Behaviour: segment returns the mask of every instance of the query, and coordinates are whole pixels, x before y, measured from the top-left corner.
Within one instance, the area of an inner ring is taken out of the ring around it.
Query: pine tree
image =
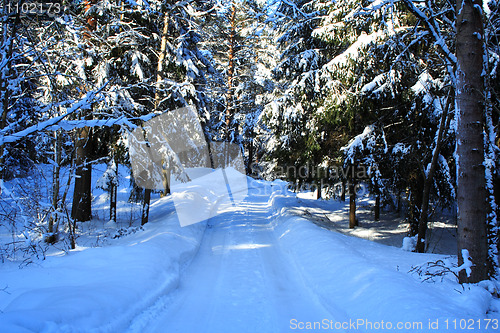
[[[204,21],[203,26],[206,35],[210,37],[202,43],[215,62],[217,71],[209,76],[209,84],[214,103],[212,110],[210,122],[211,140],[220,141],[227,141],[239,145],[245,156],[247,173],[251,172],[249,167],[254,159],[254,150],[257,124],[262,108],[262,102],[261,98],[269,88],[269,81],[260,78],[258,73],[262,63],[258,56],[264,52],[263,19],[262,9],[253,1],[234,1],[218,5],[217,9]]]
[[[311,170],[321,163],[320,146],[317,141],[318,133],[318,121],[314,115],[320,107],[320,102],[326,92],[321,88],[320,73],[321,66],[326,62],[326,55],[329,50],[326,43],[311,35],[320,20],[320,15],[325,11],[325,3],[321,1],[292,1],[277,3],[274,13],[269,20],[274,30],[274,38],[278,45],[280,54],[273,72],[276,83],[274,91],[275,97],[271,102],[267,104],[262,118],[270,133],[266,148],[272,165],[281,167],[294,166],[297,170],[301,166],[310,165],[306,178],[312,178]],[[297,173],[291,175],[290,180],[296,181]]]
[[[91,156],[94,150],[93,143],[93,131],[91,127],[86,126],[76,130],[75,137],[75,179],[71,217],[76,221],[84,222],[89,221],[92,217],[92,190],[91,186],[92,173]],[[83,4],[82,15],[84,19],[83,36],[89,49],[89,53],[85,57],[87,61],[92,61],[92,54],[96,51],[92,43],[92,39],[97,27],[97,20],[94,12],[96,9],[96,1],[92,0],[86,0]],[[88,75],[88,64],[84,64],[83,77],[86,81],[81,88],[82,92],[88,90],[87,85],[94,79]],[[82,110],[80,113],[80,119],[88,120],[92,119],[92,110]]]
[[[105,41],[99,53],[95,74],[99,82],[112,81],[105,100],[95,107],[105,114],[111,113],[112,117],[128,116],[146,120],[158,115],[188,106],[195,107],[203,124],[207,123],[209,97],[205,91],[206,73],[213,70],[211,62],[198,47],[200,36],[199,26],[196,20],[199,14],[200,19],[205,15],[198,11],[203,9],[203,3],[174,1],[169,2],[153,1],[148,3],[138,4],[120,3],[120,6],[110,4],[99,11],[96,36]],[[147,223],[152,189],[146,187],[143,205],[143,223]],[[165,171],[163,177],[165,181],[165,190],[161,193],[168,194],[168,176]],[[134,126],[141,126],[142,120],[134,121]],[[165,165],[172,162],[165,156]],[[151,113],[151,117],[144,117]]]
[[[391,202],[390,187],[395,194],[409,189],[409,209],[410,234],[417,234],[423,202],[425,171],[433,153],[427,147],[432,146],[439,124],[440,116],[452,101],[447,99],[446,87],[451,84],[453,73],[449,71],[450,63],[435,46],[435,38],[428,33],[425,23],[416,20],[412,10],[389,1],[364,6],[357,0],[332,4],[327,15],[316,30],[316,34],[331,44],[332,49],[337,50],[334,57],[324,66],[323,75],[332,93],[324,100],[325,110],[322,120],[326,126],[335,125],[337,131],[343,127],[343,137],[352,137],[370,125],[384,130],[388,148],[384,154],[376,153],[376,161],[398,167],[380,168],[381,174],[368,174],[372,190],[376,196],[384,194],[384,201]],[[433,183],[441,194],[434,197],[444,204],[449,204],[453,197],[453,187],[448,173],[440,170]],[[446,135],[441,153],[444,157],[439,165],[446,171],[452,156],[452,140]],[[439,12],[443,22],[450,22],[451,13],[446,4],[434,4],[445,8],[429,8],[435,13]],[[440,39],[448,44],[453,35],[449,34]],[[366,162],[362,154],[354,164]],[[372,185],[377,183],[386,184],[381,188]],[[380,183],[380,179],[391,180]],[[336,135],[330,130],[329,136]]]

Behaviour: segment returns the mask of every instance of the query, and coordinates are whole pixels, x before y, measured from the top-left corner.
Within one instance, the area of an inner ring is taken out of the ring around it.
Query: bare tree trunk
[[[91,208],[91,181],[92,171],[89,157],[92,151],[92,147],[91,128],[85,127],[77,130],[76,130],[75,153],[75,165],[76,163],[75,180],[71,216],[74,221],[75,226],[77,221],[83,222],[90,220],[92,215]],[[97,21],[94,16],[89,16],[86,21],[85,31],[83,34],[84,38],[91,39],[91,33],[95,31],[97,26]],[[88,12],[97,0],[84,0],[85,12]],[[82,118],[87,119],[91,119],[92,110],[82,111]]]
[[[349,184],[350,205],[349,218],[349,228],[352,229],[359,225],[356,217],[356,185],[354,180],[351,180]]]
[[[157,68],[156,87],[154,107],[155,111],[160,111],[161,95],[161,91],[163,79],[163,67],[166,55],[167,46],[167,42],[170,20],[168,13],[164,13],[163,26],[161,38],[160,50],[158,58]],[[151,189],[146,188],[144,191],[143,203],[141,221],[141,225],[146,224],[149,220],[149,213],[151,198]],[[163,191],[162,195],[165,195],[170,192],[168,181],[168,170],[164,169],[163,176],[163,182],[165,190]]]
[[[164,197],[170,194],[170,185],[169,187],[170,181],[170,174],[168,168],[163,170],[162,178],[163,186],[164,189],[161,193],[161,197]],[[162,165],[165,165],[166,163],[163,159],[162,161]]]
[[[233,82],[235,71],[235,64],[234,60],[235,54],[236,42],[235,37],[236,39],[236,8],[234,2],[232,2],[230,22],[231,26],[229,41],[228,68],[227,88],[226,101],[226,112],[225,116],[226,130],[226,139],[229,143],[231,140],[230,136],[231,134],[232,121],[234,113],[233,92]]]
[[[110,221],[116,222],[117,220],[117,186],[118,168],[118,164],[115,156],[113,156],[114,164],[115,168],[114,173],[116,175],[116,179],[113,179],[110,184],[110,189],[109,193],[110,199]]]
[[[149,220],[150,201],[151,195],[151,189],[145,189],[144,196],[142,212],[141,225],[142,225],[146,224]]]
[[[457,122],[457,169],[458,243],[458,264],[462,265],[464,261],[462,250],[467,249],[473,265],[469,277],[463,269],[459,274],[459,283],[475,283],[488,278],[488,270],[487,263],[488,255],[486,215],[487,207],[487,201],[484,160],[484,139],[483,132],[485,104],[484,93],[483,65],[484,45],[484,31],[482,17],[482,0],[458,0],[456,9],[457,15],[456,27],[457,31],[456,40],[456,52],[458,65],[457,72],[456,102]]]
[[[427,245],[425,241],[428,225],[428,212],[430,196],[430,191],[432,187],[434,175],[436,170],[440,153],[440,149],[442,145],[443,137],[449,126],[451,119],[448,113],[448,102],[442,112],[438,133],[429,169],[426,175],[422,197],[422,203],[420,211],[420,216],[418,228],[418,234],[416,248],[416,252],[424,253]]]
[[[163,28],[161,38],[160,50],[158,58],[157,69],[156,87],[155,98],[155,106],[154,104],[155,112],[159,110],[161,99],[161,85],[163,81],[163,65],[165,60],[166,54],[168,33],[169,29],[169,25],[170,19],[168,13],[164,13]]]
[[[117,220],[117,187],[113,182],[110,187],[110,220],[116,222]]]
[[[0,130],[4,129],[7,124],[8,111],[11,104],[11,94],[9,86],[10,82],[11,82],[10,77],[12,74],[12,67],[14,39],[17,34],[18,28],[21,23],[20,15],[21,11],[19,9],[16,13],[14,22],[11,34],[8,33],[1,37],[7,37],[7,40],[2,40],[2,43],[8,43],[7,51],[4,57],[6,62],[4,70],[2,70],[2,76],[0,82],[0,95],[2,99],[2,113],[0,119]],[[5,175],[5,144],[0,144],[0,179],[4,179]],[[4,30],[8,31],[10,23],[6,22],[2,22]],[[20,0],[18,4],[20,9],[24,1]]]
[[[380,194],[377,194],[375,199],[374,214],[374,219],[375,221],[379,221],[380,219]]]
[[[345,202],[346,200],[346,189],[347,191],[346,181],[344,177],[341,182],[341,198],[340,198],[342,202]]]
[[[52,197],[52,207],[54,212],[49,221],[48,228],[48,232],[51,233],[57,232],[57,230],[54,231],[54,227],[57,223],[58,216],[59,210],[59,203],[60,181],[60,177],[61,155],[61,140],[60,135],[58,131],[54,131],[54,135],[55,139],[54,144],[55,164],[53,167],[53,174]]]
[[[168,14],[169,13],[165,13],[162,32],[160,50],[157,66],[157,71],[155,101],[155,111],[160,111],[161,95],[161,87],[163,80],[163,72],[164,68],[163,67],[166,55],[167,48],[167,44],[168,32],[170,28],[170,18]],[[163,180],[164,190],[161,192],[161,196],[164,197],[170,193],[169,180],[169,173],[168,168],[164,168],[162,178],[163,176]],[[169,162],[162,161],[162,166],[164,166]],[[149,202],[147,206],[149,208]],[[148,213],[146,216],[150,215]]]
[[[397,212],[400,213],[401,213],[402,209],[401,210],[402,206],[402,194],[400,190],[398,191],[397,200]]]
[[[92,215],[91,208],[91,185],[92,167],[89,161],[89,157],[92,151],[92,145],[91,130],[89,127],[85,127],[77,130],[76,144],[76,153],[75,162],[76,166],[75,177],[75,182],[71,217],[76,221],[84,222],[90,220]]]
[[[149,220],[149,212],[150,206],[151,192],[152,190],[148,188],[144,188],[143,202],[141,220],[141,225],[142,225],[146,224]],[[146,142],[147,148],[145,149],[150,149],[149,143],[148,142],[146,138]]]
[[[58,241],[58,234],[57,236],[58,228],[58,222],[60,217],[61,209],[59,203],[60,181],[61,154],[61,139],[59,131],[55,130],[54,133],[54,163],[53,169],[52,198],[52,207],[53,211],[49,219],[48,226],[48,234],[44,240],[46,243],[53,244]]]
[[[408,220],[410,229],[409,231],[409,235],[412,236],[418,235],[418,231],[420,216],[420,210],[422,206],[423,186],[425,181],[424,172],[417,172],[417,173],[412,180],[409,189],[408,203],[409,207],[408,216]]]
[[[251,138],[249,142],[248,143],[248,155],[247,168],[246,166],[247,171],[247,175],[250,175],[252,172],[252,168],[254,157],[254,145],[253,141],[254,137],[254,133],[252,132]]]

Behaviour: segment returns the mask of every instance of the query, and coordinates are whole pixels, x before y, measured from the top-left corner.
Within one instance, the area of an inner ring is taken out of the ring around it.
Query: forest
[[[238,171],[256,181],[282,182],[290,192],[313,192],[316,201],[346,202],[349,229],[359,228],[358,201],[369,195],[374,222],[387,212],[401,212],[401,222],[407,225],[405,241],[415,253],[429,253],[429,221],[441,211],[454,212],[457,248],[454,271],[460,285],[498,279],[498,220],[500,197],[500,95],[500,2],[471,0],[202,0],[2,0],[0,40],[0,265],[13,262],[23,267],[44,259],[54,248],[66,252],[78,249],[79,238],[96,215],[97,198],[104,192],[107,211],[101,217],[105,224],[123,223],[127,213],[129,227],[117,231],[134,234],[150,222],[150,210],[155,201],[171,196],[173,181],[191,180],[183,167],[227,167],[228,144],[241,163]],[[181,128],[187,128],[208,151],[201,164],[199,148],[180,155],[157,145],[166,133],[182,142]],[[155,169],[140,174],[134,166],[140,153],[154,155]],[[97,245],[101,233],[89,235]],[[178,110],[189,110],[181,121]],[[146,185],[155,176],[155,185]]]

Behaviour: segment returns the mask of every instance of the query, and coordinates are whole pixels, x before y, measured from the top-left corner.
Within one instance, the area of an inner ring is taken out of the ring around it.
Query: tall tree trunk
[[[160,51],[158,59],[157,68],[156,88],[155,97],[155,103],[154,107],[156,112],[160,111],[161,91],[162,83],[164,79],[163,75],[165,56],[166,58],[167,46],[168,32],[170,28],[170,18],[168,13],[164,13],[164,18],[162,34],[161,38]],[[162,173],[163,185],[164,190],[161,192],[161,196],[164,197],[170,193],[169,180],[170,174],[167,166],[165,169],[165,167],[168,162],[162,160],[162,166],[165,166]],[[149,207],[149,201],[146,206]],[[150,214],[146,214],[147,217]]]
[[[349,185],[350,204],[349,217],[349,228],[354,229],[357,225],[358,227],[358,222],[356,216],[356,184],[353,178],[350,182]]]
[[[380,219],[380,194],[377,194],[375,199],[374,214],[374,219],[375,221],[379,221]]]
[[[409,196],[408,205],[409,203],[408,220],[410,229],[409,232],[410,236],[418,235],[418,231],[420,216],[420,210],[422,206],[423,186],[425,179],[423,172],[417,172],[417,175],[415,175],[415,179],[412,179],[409,190]]]
[[[484,138],[483,133],[485,100],[484,96],[483,61],[484,31],[482,17],[482,0],[458,0],[457,4],[456,39],[456,52],[458,65],[457,72],[456,102],[457,122],[457,169],[458,243],[458,264],[462,265],[464,261],[462,250],[467,250],[474,265],[471,269],[470,277],[463,269],[459,274],[459,283],[475,283],[488,278],[488,270],[487,263],[488,255],[486,215],[487,207],[487,201],[484,160]]]
[[[154,106],[156,112],[160,111],[161,95],[161,91],[163,79],[164,63],[166,55],[167,47],[168,32],[170,27],[170,18],[168,12],[164,12],[163,26],[161,38],[160,50],[157,63],[156,88]],[[151,189],[146,188],[144,191],[142,212],[141,221],[141,225],[146,224],[149,220],[149,213],[151,197]],[[163,177],[164,191],[162,195],[165,195],[170,192],[168,181],[169,174],[168,174],[168,168],[163,170]],[[162,163],[163,166],[166,163]]]
[[[91,130],[88,126],[77,130],[76,145],[76,153],[75,162],[76,166],[74,191],[71,217],[75,220],[80,222],[89,221],[92,215],[91,208],[91,184],[92,168],[89,157],[92,151],[92,145]]]
[[[17,34],[18,28],[21,23],[20,15],[21,11],[17,9],[14,22],[12,28],[12,32],[4,34],[2,37],[8,40],[2,40],[2,44],[8,43],[7,50],[3,57],[5,62],[3,70],[1,71],[2,75],[0,82],[0,96],[2,99],[2,108],[0,120],[0,130],[4,129],[7,125],[8,112],[11,104],[11,92],[9,86],[13,74],[12,67],[14,44],[14,39]],[[5,144],[0,144],[0,179],[4,179],[5,175]],[[3,30],[8,31],[10,23],[6,21],[2,22],[3,26]],[[21,8],[24,1],[20,0],[18,4],[19,8]]]
[[[428,212],[430,196],[430,191],[432,187],[434,176],[437,166],[444,134],[448,129],[451,119],[448,113],[448,102],[442,112],[441,119],[436,141],[429,169],[426,175],[422,197],[422,203],[420,211],[420,216],[418,228],[418,234],[416,248],[416,252],[422,253],[425,252],[427,243],[425,242],[428,225]]]
[[[51,233],[57,232],[57,230],[54,230],[54,227],[57,223],[59,209],[60,176],[61,158],[61,139],[59,131],[54,131],[54,147],[55,163],[53,167],[53,173],[52,196],[52,209],[55,211],[49,220],[48,228],[48,232]]]
[[[149,220],[150,201],[151,195],[151,189],[145,189],[144,196],[142,211],[141,224],[142,225],[146,224]]]
[[[143,204],[142,208],[141,221],[141,225],[143,225],[147,223],[149,219],[149,209],[150,205],[151,193],[152,190],[149,188],[145,188],[144,190],[144,194],[142,198]],[[149,152],[147,153],[150,154],[149,149],[151,149],[148,141],[146,136],[145,135],[146,141],[144,144],[148,147],[144,148]],[[151,156],[150,155],[150,160],[152,160]]]
[[[116,222],[117,220],[117,191],[118,165],[116,155],[113,154],[113,158],[112,156],[114,167],[115,165],[114,175],[117,177],[111,181],[110,186],[109,197],[110,195],[110,221]]]
[[[58,241],[58,234],[57,236],[58,228],[58,221],[60,217],[61,209],[59,204],[60,180],[61,156],[62,149],[61,144],[62,144],[61,139],[60,133],[56,130],[54,133],[54,163],[53,169],[52,196],[52,206],[53,212],[49,219],[48,226],[48,234],[44,240],[46,243],[53,244]]]
[[[161,197],[164,197],[170,194],[170,185],[169,187],[170,181],[170,174],[168,168],[164,169],[163,168],[162,180],[163,188],[164,190],[160,193]],[[167,162],[166,163],[164,159],[162,159],[162,165],[165,166]]]
[[[230,20],[231,27],[229,39],[228,64],[228,68],[226,103],[226,112],[225,116],[226,130],[226,139],[229,143],[231,140],[232,121],[234,115],[233,88],[233,81],[235,73],[235,64],[234,57],[235,59],[236,37],[236,7],[233,0],[232,4]]]
[[[90,220],[92,215],[91,208],[91,181],[92,171],[89,157],[92,151],[92,147],[91,128],[85,127],[80,129],[76,130],[76,134],[75,151],[76,149],[75,160],[76,167],[75,176],[75,181],[71,217],[76,221],[84,222]],[[91,33],[96,30],[97,24],[96,18],[90,15],[87,19],[84,35],[83,33],[84,38],[91,39]],[[88,12],[97,0],[84,0],[85,12]],[[82,112],[82,118],[87,119],[91,119],[92,110],[87,110]],[[86,91],[85,87],[83,87],[82,91]]]
[[[247,171],[247,175],[249,175],[251,174],[253,170],[252,165],[253,167],[254,153],[254,142],[253,144],[254,138],[254,134],[252,131],[251,137],[248,143],[247,150],[248,148],[248,155],[247,168],[246,166]]]
[[[117,220],[117,187],[113,182],[110,187],[110,221],[116,222]]]
[[[346,200],[346,192],[347,188],[346,184],[346,180],[344,177],[341,182],[341,195],[340,200],[343,202],[347,201]]]
[[[90,39],[91,37],[91,33],[95,31],[97,27],[97,22],[96,18],[92,15],[87,17],[86,24],[86,28],[83,34],[83,35],[86,39]],[[94,5],[97,3],[97,0],[85,0],[84,3],[84,9],[85,13],[89,11],[92,7]]]
[[[166,55],[168,34],[170,18],[168,13],[165,13],[164,16],[162,33],[161,38],[160,50],[158,58],[157,66],[157,70],[155,99],[155,103],[154,105],[155,111],[159,111],[160,104],[161,100],[161,91],[163,79],[163,72],[164,68],[163,67]]]
[[[401,213],[402,209],[401,210],[402,206],[402,191],[400,190],[398,190],[397,199],[397,213]]]

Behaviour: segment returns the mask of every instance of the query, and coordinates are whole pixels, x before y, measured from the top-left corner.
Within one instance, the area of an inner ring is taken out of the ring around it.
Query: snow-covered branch
[[[90,91],[81,99],[68,108],[64,114],[49,119],[38,123],[20,131],[8,135],[4,135],[0,137],[0,145],[7,143],[12,143],[30,135],[44,130],[50,128],[54,131],[57,127],[57,124],[61,122],[64,119],[82,109],[89,109],[92,103],[96,102],[99,98],[99,96],[104,86],[96,91]]]
[[[414,1],[410,0],[401,0],[413,14],[418,18],[419,18],[424,25],[429,31],[433,37],[435,41],[435,43],[440,49],[449,62],[454,66],[456,65],[457,59],[455,55],[449,48],[441,32],[441,28],[442,29],[436,21],[434,16],[428,16],[419,8],[415,5]]]

